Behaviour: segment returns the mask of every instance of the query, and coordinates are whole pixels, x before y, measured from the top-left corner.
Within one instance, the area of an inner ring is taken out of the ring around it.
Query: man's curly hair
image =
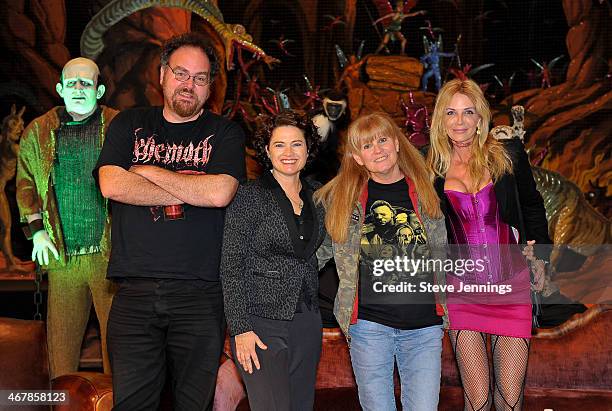
[[[160,57],[161,66],[168,65],[171,55],[177,50],[182,47],[189,47],[198,48],[207,55],[210,63],[210,72],[209,74],[211,83],[220,69],[220,65],[218,57],[209,39],[198,33],[192,32],[189,32],[172,37],[163,44]]]
[[[308,151],[307,165],[315,158],[318,153],[319,142],[318,131],[312,120],[308,115],[302,114],[294,110],[289,109],[281,111],[278,115],[263,116],[258,123],[258,127],[253,140],[253,145],[255,149],[258,162],[266,169],[271,169],[272,165],[271,161],[266,152],[266,147],[268,147],[274,130],[279,127],[286,126],[293,126],[303,131]]]

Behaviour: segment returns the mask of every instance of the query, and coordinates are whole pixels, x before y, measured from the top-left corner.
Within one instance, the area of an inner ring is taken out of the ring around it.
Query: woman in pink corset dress
[[[534,254],[533,244],[551,244],[542,198],[536,188],[528,159],[520,140],[498,141],[489,134],[490,109],[479,86],[472,81],[455,79],[445,84],[439,92],[432,118],[431,143],[428,160],[437,177],[435,183],[447,224],[449,243],[458,245],[452,250],[456,257],[480,262],[479,268],[462,272],[449,273],[446,283],[455,285],[455,292],[448,294],[449,334],[459,368],[464,391],[465,410],[489,410],[494,402],[497,411],[521,409],[532,325],[532,308],[530,300],[530,274],[525,255],[539,276],[543,275],[545,262],[549,256],[538,248],[539,253]],[[493,364],[493,376],[488,375],[490,369],[487,351],[487,338],[490,334]],[[516,244],[520,242],[529,244],[523,253]]]

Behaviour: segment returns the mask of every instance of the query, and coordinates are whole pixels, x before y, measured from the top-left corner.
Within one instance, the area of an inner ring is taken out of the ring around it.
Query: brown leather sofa
[[[557,328],[536,330],[532,343],[526,387],[524,410],[579,410],[598,411],[609,410],[612,403],[612,352],[609,335],[612,324],[612,306],[597,306],[573,317]],[[0,319],[0,389],[49,389],[49,377],[44,322]],[[324,329],[322,355],[317,378],[315,410],[360,410],[346,341],[338,329]],[[111,377],[100,373],[83,372],[61,376],[52,381],[52,389],[69,391],[70,403],[53,407],[59,411],[106,411],[112,409],[112,390]],[[214,409],[218,411],[249,410],[246,394],[234,363],[228,359],[229,347],[226,343],[225,354],[218,375]],[[448,338],[444,338],[442,384],[439,411],[463,410],[463,398],[457,369]],[[19,410],[42,410],[50,407],[23,407]],[[169,403],[163,403],[161,409],[172,409]]]

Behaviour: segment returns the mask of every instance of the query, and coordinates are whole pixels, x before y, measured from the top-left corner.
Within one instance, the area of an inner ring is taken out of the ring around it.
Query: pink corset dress
[[[522,255],[510,226],[501,221],[493,184],[490,183],[475,194],[466,193],[450,190],[445,190],[450,205],[448,215],[451,228],[450,237],[451,243],[459,245],[458,250],[454,250],[455,258],[469,259],[480,262],[480,269],[451,273],[447,273],[447,284],[453,284],[456,291],[447,293],[447,299],[450,328],[457,330],[472,330],[491,334],[525,338],[531,338],[532,312],[529,288],[529,270],[525,259]]]

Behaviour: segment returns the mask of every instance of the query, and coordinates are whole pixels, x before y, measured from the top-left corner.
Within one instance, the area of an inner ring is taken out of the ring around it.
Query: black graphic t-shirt
[[[400,181],[390,184],[381,184],[369,179],[368,186],[368,197],[361,239],[360,272],[358,318],[374,322],[398,329],[416,329],[443,323],[435,310],[435,300],[433,294],[429,294],[418,292],[418,284],[422,281],[432,281],[433,276],[420,274],[416,276],[401,273],[395,278],[395,273],[386,271],[380,276],[373,276],[373,260],[394,259],[398,256],[416,259],[426,256],[427,250],[427,240],[425,231],[416,213],[409,194],[409,186],[403,177]],[[409,281],[417,286],[414,292],[389,293],[385,292],[374,292],[374,282],[385,284],[398,284],[402,281]]]
[[[198,207],[185,204],[180,207],[138,206],[111,201],[112,225],[112,248],[107,277],[133,277],[218,280],[225,209]],[[161,107],[126,110],[115,117],[111,124],[94,173],[97,178],[98,169],[105,165],[116,165],[128,170],[134,165],[151,165],[181,173],[198,174],[228,174],[241,181],[245,180],[244,134],[240,127],[231,121],[207,111],[194,121],[183,123],[169,123],[163,117]]]

